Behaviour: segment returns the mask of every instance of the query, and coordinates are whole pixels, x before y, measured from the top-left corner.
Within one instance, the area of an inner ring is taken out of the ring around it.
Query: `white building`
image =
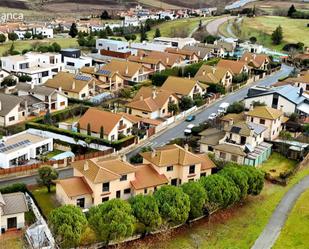
[[[38,28],[33,28],[32,33],[33,35],[37,35],[42,34],[44,38],[52,38],[54,37],[53,33],[53,29],[52,28],[40,27],[36,27]]]
[[[122,52],[122,53],[130,51],[129,47],[129,43],[124,41],[113,40],[107,39],[97,39],[96,42],[96,48],[99,50],[105,50],[117,52]]]
[[[139,26],[140,24],[139,18],[136,16],[125,16],[122,24],[123,24],[124,27],[133,26]]]
[[[80,56],[82,57],[77,58],[67,57],[63,57],[63,61],[66,69],[71,73],[76,73],[83,67],[91,67],[92,65],[92,58],[88,57]]]
[[[24,165],[30,161],[28,160],[34,159],[39,156],[49,151],[53,151],[53,139],[36,135],[30,134],[27,130],[8,137],[3,137],[0,141],[0,168],[8,168],[17,166]]]
[[[28,207],[26,199],[24,193],[20,192],[14,192],[16,193],[2,194],[0,192],[0,236],[3,230],[4,231],[5,231],[9,229],[21,229],[25,227],[25,212],[29,211],[28,210]]]
[[[164,44],[149,42],[144,41],[140,43],[131,43],[130,45],[130,49],[131,47],[133,54],[134,52],[133,50],[138,50],[151,51],[155,51],[164,52],[169,46]]]
[[[163,44],[168,46],[171,47],[182,49],[184,46],[188,45],[192,46],[198,43],[198,41],[197,41],[193,38],[188,37],[186,38],[174,37],[176,38],[164,37],[156,37],[158,38],[154,38],[153,43]]]
[[[29,75],[32,79],[31,83],[37,84],[41,84],[45,83],[48,79],[52,79],[58,72],[63,70],[64,66],[61,60],[61,54],[53,53],[42,53],[30,52],[23,55],[16,55],[4,57],[1,57],[1,64],[3,69],[11,73],[14,73],[20,75]]]

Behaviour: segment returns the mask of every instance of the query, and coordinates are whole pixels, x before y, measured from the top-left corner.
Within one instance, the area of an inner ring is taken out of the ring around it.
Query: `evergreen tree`
[[[287,15],[288,17],[292,17],[295,12],[297,11],[294,5],[292,4],[289,9]]]
[[[141,23],[140,32],[140,40],[142,43],[145,39],[147,41],[148,40],[147,37],[146,31],[143,25]]]
[[[161,37],[161,33],[159,28],[156,28],[154,36],[154,38]]]
[[[271,38],[273,42],[273,44],[278,45],[282,42],[283,38],[283,34],[282,27],[279,25],[273,33],[272,32]]]
[[[78,35],[78,31],[77,28],[76,23],[72,23],[69,33],[69,35],[73,38],[74,38]]]
[[[107,11],[105,10],[104,10],[101,15],[100,17],[103,21],[104,20],[110,19],[110,17]]]

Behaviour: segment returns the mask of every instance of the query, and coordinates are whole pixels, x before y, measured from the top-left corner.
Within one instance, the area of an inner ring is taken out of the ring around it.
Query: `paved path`
[[[233,16],[224,16],[226,17],[219,18],[212,21],[207,24],[206,29],[209,34],[217,36],[219,32],[219,29],[220,25],[221,25],[231,19],[235,19],[237,17]]]
[[[296,201],[299,197],[305,190],[309,189],[309,175],[302,179],[299,183],[292,187],[285,195],[276,208],[264,230],[260,235],[251,249],[270,249],[275,243],[283,227],[288,216]]]

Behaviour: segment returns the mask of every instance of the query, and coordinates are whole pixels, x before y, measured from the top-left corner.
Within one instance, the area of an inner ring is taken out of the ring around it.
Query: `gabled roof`
[[[145,111],[149,112],[153,112],[158,110],[164,106],[169,99],[169,98],[172,94],[176,99],[177,97],[172,92],[160,89],[154,89],[150,87],[142,87],[137,93],[131,102],[126,105],[128,107]]]
[[[152,71],[141,64],[136,62],[119,60],[113,59],[112,61],[101,68],[101,69],[113,72],[117,72],[121,75],[126,78],[130,78],[134,76],[138,71],[142,69],[146,71],[147,72],[148,72]]]
[[[20,213],[24,213],[28,211],[28,208],[26,199],[24,193],[20,192],[14,192],[16,193],[2,194],[2,200],[4,204],[4,206],[2,203],[2,210],[3,214],[1,215],[11,215]],[[0,194],[1,196],[1,192]]]
[[[260,134],[266,130],[267,128],[268,127],[258,124],[257,124],[250,122],[241,122],[237,123],[227,127],[225,130],[229,132],[234,133],[239,135],[248,137],[251,136],[251,131],[253,131],[253,136],[256,136]]]
[[[96,184],[99,183],[109,182],[118,179],[123,175],[130,173],[135,172],[135,167],[128,163],[123,161],[116,157],[110,157],[106,158],[102,157],[96,157],[98,158],[89,159],[78,161],[72,162],[72,167],[77,170],[87,179],[91,182]]]
[[[239,146],[230,144],[220,144],[215,146],[214,145],[214,149],[224,152],[225,152],[238,155],[242,156],[246,156],[246,154]]]
[[[96,72],[96,68],[94,67],[85,66],[81,68],[80,71],[82,73],[90,74],[94,74]]]
[[[247,115],[250,116],[258,117],[264,119],[274,120],[279,118],[279,117],[283,115],[283,112],[280,110],[276,109],[266,106],[258,106],[248,112]]]
[[[19,97],[12,95],[0,93],[0,99],[1,105],[0,112],[0,116],[5,116],[11,112],[13,108],[14,108],[18,105],[23,102],[23,99]]]
[[[184,49],[172,48],[166,48],[166,50],[165,51],[169,53],[177,54],[185,56],[192,56],[196,55],[197,56],[196,52],[189,50]]]
[[[218,62],[217,67],[226,68],[233,72],[234,75],[240,74],[242,72],[243,68],[247,66],[247,63],[243,61],[225,60],[222,59]]]
[[[147,152],[141,153],[141,156],[148,161],[155,165],[159,167],[162,167],[171,165],[188,166],[188,165],[202,163],[202,159],[196,155],[179,146],[175,144],[171,145],[167,145],[156,149],[155,151],[151,152]]]
[[[195,85],[198,85],[202,87],[202,88],[206,88],[200,84],[199,83],[197,80],[193,79],[177,77],[173,76],[169,76],[164,83],[161,88],[161,89],[169,91],[174,92],[177,94],[183,95],[187,95],[194,89]]]
[[[34,93],[45,96],[49,96],[51,95],[56,91],[55,88],[51,88],[46,86],[34,85],[29,84],[25,83],[19,83],[16,85],[16,89],[19,91],[20,90],[22,91]]]
[[[183,47],[183,49],[195,52],[197,56],[201,59],[203,59],[209,54],[210,54],[211,51],[212,50],[206,47],[197,46],[187,45]]]
[[[93,78],[89,76],[80,75],[76,75],[66,72],[60,72],[52,79],[47,80],[44,86],[57,89],[61,87],[63,91],[73,92],[78,93],[84,89],[85,87],[94,82]]]
[[[108,135],[110,133],[123,117],[123,115],[106,111],[95,108],[89,108],[81,118],[80,118],[78,122],[80,126],[80,129],[87,130],[88,123],[90,124],[91,130],[92,131],[100,134],[101,126],[103,126],[104,134]]]
[[[178,64],[182,62],[183,60],[183,56],[176,54],[169,53],[167,52],[152,51],[147,54],[147,57],[159,59],[167,66],[171,67],[175,64]]]
[[[143,63],[148,64],[155,65],[159,63],[162,63],[160,59],[156,58],[140,56],[136,56],[132,55],[128,57],[128,60],[132,62]]]
[[[270,60],[268,56],[269,55],[263,54],[258,54],[247,52],[245,52],[242,56],[240,60],[245,62],[251,65],[250,63],[252,63],[252,66],[256,68],[257,68],[261,67],[266,60],[268,61]]]
[[[85,177],[71,177],[73,178],[68,178],[55,181],[57,184],[61,185],[61,186],[69,198],[70,196],[70,198],[88,194],[92,194],[93,192],[92,190],[84,178]]]
[[[168,180],[164,174],[160,174],[155,170],[151,164],[147,164],[145,165],[140,165],[136,166],[135,179],[136,180],[131,181],[131,184],[133,188],[137,190],[152,187],[163,185],[168,183]]]
[[[198,156],[202,159],[201,170],[202,171],[214,168],[216,167],[215,163],[211,160],[207,154],[198,154],[200,155],[196,155]]]
[[[195,79],[201,82],[217,84],[218,83],[220,83],[224,76],[229,72],[232,74],[233,74],[231,70],[227,68],[221,67],[215,67],[207,65],[202,65],[194,77],[194,79]]]
[[[223,121],[228,121],[233,120],[234,124],[235,123],[242,121],[245,121],[245,117],[244,112],[238,114],[234,113],[231,113],[227,114],[220,119]]]

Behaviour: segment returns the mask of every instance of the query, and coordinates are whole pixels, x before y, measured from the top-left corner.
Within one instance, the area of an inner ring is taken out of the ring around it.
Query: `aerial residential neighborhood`
[[[231,1],[137,0],[128,1],[36,0],[0,0],[0,249],[128,248],[133,249],[175,248],[202,249],[206,248],[271,249],[307,249],[309,244],[309,85],[309,2],[305,0],[272,1],[238,0]]]

